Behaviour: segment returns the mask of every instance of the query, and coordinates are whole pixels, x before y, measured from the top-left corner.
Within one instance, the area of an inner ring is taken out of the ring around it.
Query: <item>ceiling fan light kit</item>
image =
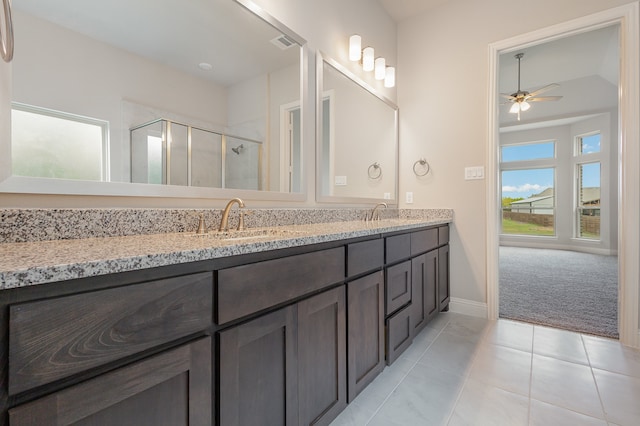
[[[550,84],[532,92],[521,90],[521,60],[525,53],[519,53],[514,56],[518,61],[518,79],[517,92],[510,94],[501,94],[502,97],[506,98],[508,102],[513,102],[513,104],[509,110],[509,113],[517,114],[517,120],[520,121],[520,113],[529,110],[530,106],[529,102],[556,101],[561,99],[563,96],[555,96],[537,97],[537,95],[560,86],[556,83]]]

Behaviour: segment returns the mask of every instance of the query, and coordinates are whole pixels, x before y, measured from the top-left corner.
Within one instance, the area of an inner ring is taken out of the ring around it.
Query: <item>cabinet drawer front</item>
[[[382,239],[374,239],[376,240],[365,241],[348,245],[347,254],[347,276],[353,276],[380,268],[383,266],[384,260],[384,243]]]
[[[386,238],[385,252],[386,258],[386,263],[390,264],[403,259],[409,258],[411,254],[411,234],[407,233],[405,234],[397,235]]]
[[[213,278],[210,272],[185,276],[39,301],[10,306],[9,333],[9,393],[13,395],[21,392],[110,362],[206,329],[211,323]]]
[[[325,250],[234,267],[218,271],[216,303],[217,303],[216,322],[222,324],[260,311],[267,308],[295,299],[304,295],[343,281],[345,277],[345,259],[343,246],[333,249]]]
[[[438,246],[438,228],[433,228],[425,230],[413,232],[411,235],[411,255],[417,255],[433,249]]]
[[[386,324],[386,328],[387,332],[386,337],[386,353],[387,365],[391,365],[400,355],[405,350],[412,344],[411,329],[411,321],[410,317],[411,309],[411,305],[409,305],[392,316],[387,319]]]
[[[449,227],[448,225],[446,226],[442,226],[438,228],[438,245],[443,245],[448,243],[449,241]]]
[[[386,313],[388,315],[394,312],[398,309],[411,301],[411,261],[407,261],[387,268],[386,273],[386,287],[385,291]]]

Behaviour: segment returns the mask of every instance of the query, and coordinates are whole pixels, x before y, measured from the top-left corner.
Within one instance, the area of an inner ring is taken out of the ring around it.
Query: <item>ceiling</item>
[[[417,15],[441,5],[450,0],[377,0],[392,18],[397,22],[399,22],[411,16]]]

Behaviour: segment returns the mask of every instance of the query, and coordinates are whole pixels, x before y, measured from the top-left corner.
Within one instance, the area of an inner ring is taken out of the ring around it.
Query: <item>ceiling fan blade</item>
[[[552,89],[559,87],[559,84],[555,83],[553,83],[548,85],[529,93],[529,97],[535,96],[539,94],[543,93]]]
[[[500,96],[506,99],[510,100],[514,100],[517,99],[513,96],[509,94],[500,93]]]
[[[530,102],[534,102],[553,101],[557,101],[561,99],[562,99],[563,96],[547,96],[545,97],[539,97],[529,98],[525,101]]]

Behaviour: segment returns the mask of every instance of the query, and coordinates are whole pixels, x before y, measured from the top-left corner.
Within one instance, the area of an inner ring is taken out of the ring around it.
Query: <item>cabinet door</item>
[[[354,281],[347,284],[348,320],[348,397],[349,403],[383,370],[385,357],[384,350],[384,274],[380,271]]]
[[[223,426],[232,425],[245,425],[250,426],[293,425],[297,424],[297,368],[295,351],[297,346],[295,324],[296,306],[289,306],[219,333],[219,424]]]
[[[21,426],[74,425],[79,426],[116,425],[159,426],[199,425],[206,426],[212,424],[211,357],[211,338],[207,337],[102,375],[9,410],[9,421],[11,426]]]
[[[438,249],[438,283],[439,311],[447,311],[449,306],[450,296],[450,278],[449,274],[450,268],[450,255],[449,244]]]
[[[385,297],[386,305],[386,315],[390,315],[411,301],[411,261],[407,261],[396,265],[386,268],[386,293]]]
[[[411,323],[410,319],[411,315],[411,306],[409,305],[394,314],[386,320],[386,359],[387,365],[390,365],[412,344]]]
[[[411,318],[412,330],[412,336],[418,334],[431,318],[439,312],[439,303],[437,294],[438,288],[438,250],[433,250],[429,252],[412,259],[412,306]]]
[[[346,383],[346,328],[345,287],[342,286],[302,301],[298,305],[298,330],[299,376],[298,380],[299,394],[299,425],[327,425],[347,406]]]

